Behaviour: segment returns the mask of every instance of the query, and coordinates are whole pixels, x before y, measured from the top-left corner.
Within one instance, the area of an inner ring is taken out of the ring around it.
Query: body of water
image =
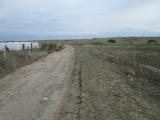
[[[0,42],[0,50],[5,50],[5,46],[6,46],[10,49],[8,50],[22,50],[23,48],[23,44],[25,47],[25,49],[31,49],[31,45],[32,43],[32,47],[35,48],[39,48],[39,46],[38,42]]]

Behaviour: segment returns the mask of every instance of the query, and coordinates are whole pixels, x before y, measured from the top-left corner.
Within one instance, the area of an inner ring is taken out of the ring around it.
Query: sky
[[[160,0],[0,0],[0,40],[12,40],[41,39],[45,39],[78,38],[82,38],[103,37],[126,36],[160,36]]]

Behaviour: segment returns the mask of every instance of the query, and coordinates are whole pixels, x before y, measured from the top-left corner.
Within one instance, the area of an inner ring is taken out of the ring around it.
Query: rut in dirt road
[[[62,100],[63,102],[63,97],[68,88],[68,84],[73,67],[74,57],[74,50],[73,48],[68,46],[63,50],[59,52],[54,53],[43,59],[31,65],[25,67],[18,70],[14,73],[1,79],[0,81],[0,85],[5,86],[3,90],[1,91],[0,92],[0,120],[53,120],[57,118],[55,118],[55,114],[57,114],[61,103]]]

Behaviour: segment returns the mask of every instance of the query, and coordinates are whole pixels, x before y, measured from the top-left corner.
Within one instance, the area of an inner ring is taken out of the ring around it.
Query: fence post
[[[25,44],[22,44],[22,50],[25,50]]]
[[[33,46],[31,42],[31,51],[32,53]]]
[[[6,50],[3,50],[3,57],[5,60],[6,56]]]

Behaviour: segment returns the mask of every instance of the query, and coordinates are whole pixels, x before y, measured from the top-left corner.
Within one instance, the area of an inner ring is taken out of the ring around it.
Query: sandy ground
[[[14,73],[3,78],[0,81],[1,88],[0,89],[0,120],[52,120],[56,119],[60,107],[63,100],[64,95],[68,88],[68,85],[72,69],[74,55],[74,49],[71,47],[66,47],[64,50],[51,54],[47,57],[42,59],[35,63],[25,67],[18,70]]]

